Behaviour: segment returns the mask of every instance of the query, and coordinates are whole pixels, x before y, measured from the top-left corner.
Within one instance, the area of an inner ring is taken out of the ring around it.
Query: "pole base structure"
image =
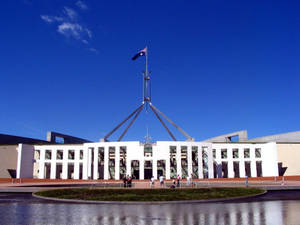
[[[104,142],[108,141],[108,138],[117,130],[127,121],[134,115],[135,115],[131,122],[130,123],[122,134],[118,140],[119,141],[121,140],[128,130],[129,128],[138,116],[142,110],[144,106],[145,103],[144,102],[136,109],[127,117],[120,123],[111,131],[106,135],[105,135],[103,139],[99,140],[101,141],[105,141]]]
[[[145,104],[149,105],[149,106],[155,115],[162,125],[166,130],[174,142],[178,140],[175,137],[166,125],[160,116],[160,115],[163,117],[179,131],[187,138],[187,141],[194,141],[194,138],[193,138],[189,135],[164,114],[155,107],[150,101],[145,101],[147,102],[144,102],[128,116],[111,131],[102,139],[100,140],[106,142],[111,135],[117,130],[127,121],[131,118],[133,118],[132,119],[129,124],[125,129],[117,141],[120,142],[127,132],[137,118],[139,116],[145,105]]]

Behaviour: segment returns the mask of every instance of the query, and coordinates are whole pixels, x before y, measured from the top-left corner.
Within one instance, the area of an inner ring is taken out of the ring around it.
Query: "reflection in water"
[[[265,225],[272,224],[300,224],[299,216],[297,215],[300,210],[300,201],[274,201],[241,203],[218,203],[196,204],[180,204],[158,205],[101,205],[87,204],[37,203],[16,202],[0,204],[0,212],[1,224],[110,224],[137,224],[141,225],[156,224],[172,225],[177,224],[209,224],[213,225],[218,224],[246,224],[244,225],[253,224]]]

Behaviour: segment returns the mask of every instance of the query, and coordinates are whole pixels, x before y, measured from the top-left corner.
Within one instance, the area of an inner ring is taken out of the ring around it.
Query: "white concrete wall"
[[[277,152],[276,143],[272,142],[273,143],[266,143],[264,144],[260,143],[256,144],[252,143],[213,143],[212,146],[213,149],[216,149],[216,157],[215,161],[219,164],[223,162],[228,162],[228,176],[229,178],[234,176],[233,165],[234,160],[239,162],[239,167],[240,177],[245,177],[245,164],[244,166],[245,161],[250,162],[251,168],[251,177],[257,177],[256,168],[256,161],[262,161],[262,176],[278,176],[277,156]],[[260,147],[261,151],[261,158],[255,158],[255,149]],[[227,149],[227,158],[222,160],[221,156],[221,149]],[[233,158],[232,155],[233,149],[238,149],[239,153],[239,158]],[[244,149],[250,149],[250,158],[244,158]]]
[[[41,151],[41,158],[37,161],[39,165],[39,178],[44,178],[44,173],[45,163],[51,163],[51,179],[57,179],[56,174],[56,163],[62,163],[62,179],[68,178],[68,164],[74,164],[74,173],[73,178],[79,179],[79,164],[82,163],[83,167],[82,171],[83,179],[98,179],[98,148],[104,148],[104,179],[109,179],[109,170],[108,166],[109,158],[109,147],[115,147],[115,179],[119,179],[119,159],[120,147],[126,147],[126,174],[131,176],[131,162],[138,159],[139,163],[140,179],[144,179],[144,162],[149,160],[152,161],[152,167],[153,175],[157,180],[157,160],[165,160],[166,164],[166,178],[170,180],[170,146],[176,146],[177,172],[182,177],[181,164],[181,149],[183,146],[187,147],[187,159],[188,163],[187,170],[189,175],[193,172],[192,163],[191,150],[193,146],[198,146],[198,164],[199,178],[203,178],[203,173],[202,152],[205,150],[208,156],[208,178],[213,178],[214,174],[213,165],[214,160],[221,164],[225,160],[228,164],[228,177],[234,177],[233,164],[234,160],[240,162],[240,177],[245,177],[245,171],[244,162],[248,160],[251,164],[251,176],[256,178],[256,161],[262,161],[262,170],[263,176],[274,176],[278,174],[277,163],[277,152],[275,143],[260,144],[242,143],[216,143],[194,142],[177,142],[159,141],[153,144],[152,148],[153,152],[153,156],[144,156],[144,147],[142,143],[133,141],[131,142],[105,142],[87,143],[80,145],[37,145],[33,147]],[[56,159],[56,153],[59,149],[64,152],[64,158],[60,160]],[[239,158],[235,159],[232,156],[232,149],[239,149]],[[45,159],[45,150],[52,150],[52,159]],[[75,150],[75,159],[68,159],[68,150]],[[260,148],[262,156],[259,158],[255,158],[255,148]],[[227,158],[222,160],[221,156],[221,149],[227,149]],[[244,158],[244,148],[250,149],[250,158]],[[216,159],[213,160],[212,149],[216,149]],[[79,159],[79,150],[83,150],[83,159]],[[94,151],[94,158],[92,161],[92,155]]]
[[[278,166],[277,151],[277,147],[275,142],[271,142],[266,144],[265,145],[264,151],[262,151],[262,159],[263,157],[262,166],[262,170],[263,176],[278,176]]]

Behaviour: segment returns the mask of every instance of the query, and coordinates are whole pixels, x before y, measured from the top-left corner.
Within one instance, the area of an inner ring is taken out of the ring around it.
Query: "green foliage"
[[[169,201],[192,200],[206,200],[247,196],[263,193],[265,190],[254,188],[212,188],[190,189],[122,189],[99,189],[77,188],[71,189],[60,189],[37,192],[36,195],[47,197],[67,199],[93,200],[102,201]]]

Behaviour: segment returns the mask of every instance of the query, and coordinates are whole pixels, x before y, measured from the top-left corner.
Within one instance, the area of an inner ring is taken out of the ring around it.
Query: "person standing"
[[[191,184],[191,178],[190,174],[187,178],[187,186],[190,186]]]
[[[162,174],[159,178],[160,182],[160,187],[163,187],[164,185],[164,176]]]
[[[127,186],[130,187],[132,186],[132,178],[133,177],[129,176],[127,182]]]
[[[177,187],[180,187],[180,182],[181,178],[179,174],[178,173],[177,180]]]
[[[152,176],[150,182],[150,186],[151,188],[154,187],[155,181],[154,176]]]
[[[123,183],[125,189],[127,186],[127,177],[125,175],[123,178]]]

